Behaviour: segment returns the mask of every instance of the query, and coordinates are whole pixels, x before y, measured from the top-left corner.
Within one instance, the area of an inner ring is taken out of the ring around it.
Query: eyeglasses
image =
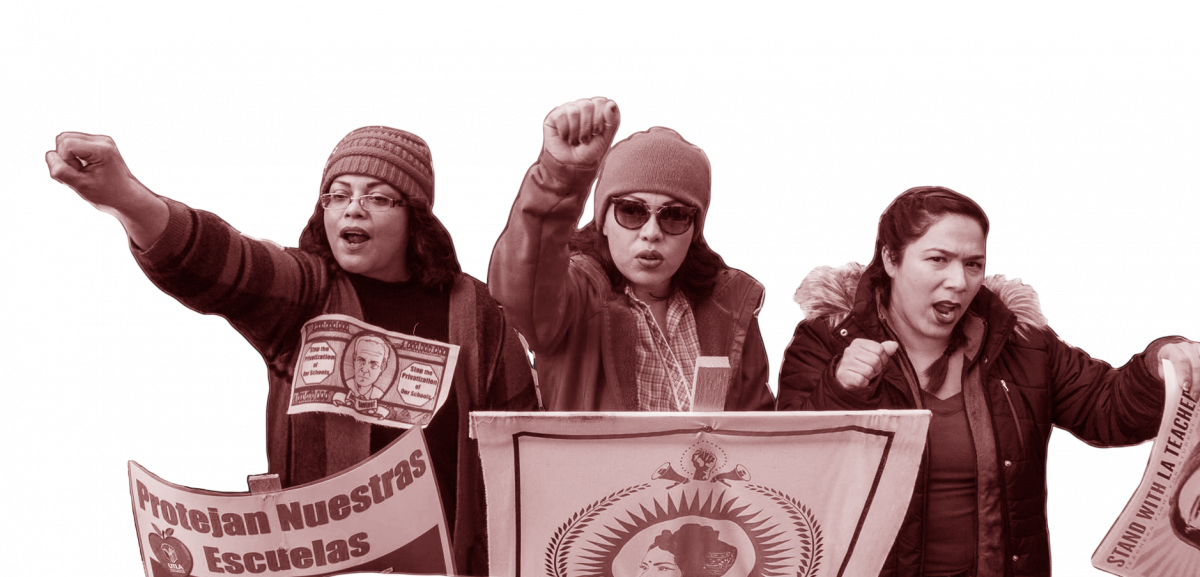
[[[347,208],[352,200],[356,200],[364,210],[374,212],[385,212],[396,206],[408,206],[405,199],[394,199],[380,195],[365,195],[355,199],[349,195],[342,193],[327,193],[320,196],[320,202],[322,207],[327,210],[342,210]]]
[[[699,210],[695,207],[674,205],[652,208],[644,202],[622,198],[615,198],[611,200],[614,208],[614,216],[617,223],[626,229],[637,230],[647,223],[653,213],[662,231],[671,235],[679,235],[687,232]]]

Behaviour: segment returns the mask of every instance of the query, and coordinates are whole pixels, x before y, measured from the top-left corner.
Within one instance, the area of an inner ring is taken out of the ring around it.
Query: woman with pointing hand
[[[1064,343],[1047,325],[1033,290],[1019,281],[984,276],[989,221],[981,208],[968,197],[943,187],[917,187],[900,194],[881,216],[873,260],[865,269],[858,264],[813,270],[797,291],[796,300],[808,313],[787,349],[779,381],[779,410],[929,409],[933,413],[927,447],[908,512],[881,576],[1049,576],[1050,553],[1046,514],[1046,458],[1052,427],[1062,427],[1093,446],[1133,445],[1155,437],[1165,403],[1160,361],[1170,359],[1186,392],[1200,379],[1200,345],[1177,336],[1160,339],[1118,369]]]

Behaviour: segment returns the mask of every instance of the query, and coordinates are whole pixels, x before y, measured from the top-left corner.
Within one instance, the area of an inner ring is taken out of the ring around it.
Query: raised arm
[[[318,256],[245,236],[216,216],[155,195],[132,176],[110,137],[65,132],[57,138],[56,149],[45,154],[51,176],[69,186],[94,206],[117,217],[132,241],[134,257],[154,284],[189,308],[205,314],[223,315],[261,353],[269,359],[294,346],[298,326],[319,312],[331,285],[326,263]]]
[[[619,126],[620,116],[615,102],[599,97],[565,104],[552,110],[543,122],[543,147],[538,160],[527,172],[505,229],[494,248],[489,268],[488,285],[493,297],[504,307],[507,317],[525,337],[534,351],[545,350],[562,335],[573,303],[568,271],[570,256],[568,241],[582,214],[591,184]]]
[[[101,211],[114,215],[122,225],[130,238],[137,247],[146,248],[154,244],[166,228],[168,220],[168,208],[164,201],[148,189],[131,174],[114,141],[108,136],[69,132],[65,132],[57,136],[55,150],[46,152],[46,161],[52,178],[70,187],[80,196]]]

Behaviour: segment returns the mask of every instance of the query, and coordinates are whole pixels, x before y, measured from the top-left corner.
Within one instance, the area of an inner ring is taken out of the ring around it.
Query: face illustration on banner
[[[381,375],[388,365],[391,355],[391,347],[379,337],[367,336],[356,340],[354,344],[354,373],[353,380],[350,386],[357,396],[368,399],[377,399],[382,397],[386,387],[377,385]]]
[[[1184,476],[1177,488],[1175,494],[1171,499],[1169,516],[1171,524],[1177,536],[1195,548],[1200,549],[1200,452],[1193,452],[1184,469]]]
[[[738,549],[731,544],[721,540],[719,531],[709,526],[692,523],[681,525],[676,531],[663,530],[655,539],[638,566],[637,577],[723,577],[733,566],[738,556]]]
[[[653,576],[668,577],[681,577],[682,574],[676,562],[674,554],[653,545],[643,558],[639,566],[638,577],[649,577]]]

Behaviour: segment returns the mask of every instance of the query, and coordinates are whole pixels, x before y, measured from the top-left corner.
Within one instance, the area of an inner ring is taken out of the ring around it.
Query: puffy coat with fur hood
[[[1065,343],[1047,326],[1032,287],[997,275],[987,279],[965,315],[967,341],[963,380],[964,403],[977,456],[978,533],[975,576],[1049,576],[1050,554],[1046,510],[1046,460],[1049,436],[1056,425],[1094,446],[1120,446],[1143,442],[1156,434],[1164,404],[1164,387],[1149,364],[1157,358],[1157,349],[1173,339],[1160,339],[1118,370]],[[779,379],[778,410],[857,410],[922,408],[917,381],[901,349],[864,393],[850,392],[837,383],[834,375],[843,350],[855,339],[888,340],[876,300],[859,264],[838,268],[822,267],[813,271],[797,290],[795,299],[809,315],[797,328],[785,355]],[[926,509],[927,454],[921,467],[908,512],[881,575],[916,576],[922,575],[924,517]]]

